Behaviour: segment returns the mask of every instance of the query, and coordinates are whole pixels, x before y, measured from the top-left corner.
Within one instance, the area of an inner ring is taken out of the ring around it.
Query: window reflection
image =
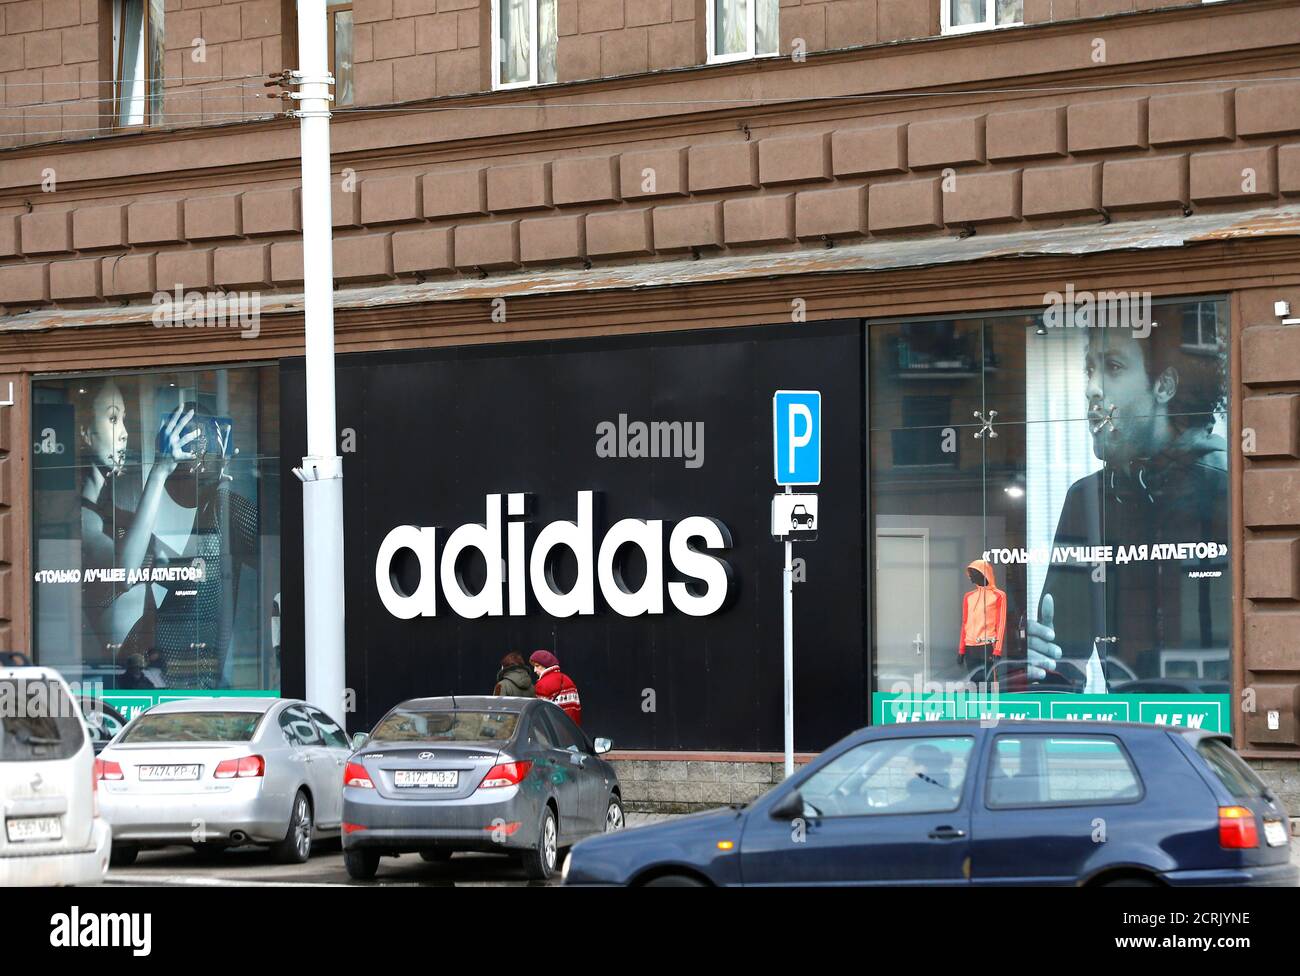
[[[1044,328],[1041,315],[1021,313],[885,323],[869,325],[871,498],[875,570],[874,647],[877,692],[928,682],[997,681],[1000,693],[1145,694],[1227,694],[1231,609],[1228,532],[1226,302],[1209,299],[1156,301],[1150,326],[1098,313],[1083,327]]]
[[[105,689],[276,689],[279,683],[278,636],[272,633],[272,607],[278,592],[278,381],[274,367],[94,375],[33,382],[35,442],[33,481],[35,647],[38,663],[61,669],[70,680],[102,683]]]

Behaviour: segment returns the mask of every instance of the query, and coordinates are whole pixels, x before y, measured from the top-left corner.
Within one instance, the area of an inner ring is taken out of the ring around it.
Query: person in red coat
[[[531,655],[529,660],[537,676],[534,688],[536,697],[550,701],[562,708],[568,717],[577,725],[581,726],[581,705],[578,690],[571,678],[560,670],[559,662],[555,655],[546,650],[537,650]]]

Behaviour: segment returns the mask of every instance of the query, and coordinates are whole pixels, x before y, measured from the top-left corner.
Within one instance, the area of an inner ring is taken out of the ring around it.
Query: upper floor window
[[[145,125],[161,120],[162,110],[164,31],[164,0],[113,0],[112,47],[114,89],[114,124],[119,127]]]
[[[715,63],[779,54],[779,16],[780,0],[708,0],[707,27],[708,62]]]
[[[335,80],[335,104],[341,106],[352,105],[353,99],[353,0],[326,0],[328,63]]]
[[[966,32],[1019,25],[1023,24],[1023,0],[941,0],[942,30],[945,34]]]
[[[325,0],[326,67],[334,79],[334,105],[347,106],[353,104],[354,96],[353,40],[354,30],[353,0]],[[298,24],[295,16],[289,36],[289,47],[298,48]]]
[[[493,0],[492,8],[493,30],[493,89],[499,89],[553,83],[557,80],[557,60],[558,32],[556,6],[558,0]]]

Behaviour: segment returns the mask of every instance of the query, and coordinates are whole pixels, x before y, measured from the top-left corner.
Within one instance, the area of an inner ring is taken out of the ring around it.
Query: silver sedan
[[[100,807],[113,832],[113,865],[131,864],[141,848],[190,843],[197,849],[257,844],[271,846],[279,860],[288,863],[306,862],[316,837],[337,833],[342,819],[342,777],[351,746],[342,727],[319,709],[302,701],[267,698],[222,697],[169,702],[153,707],[130,722],[99,755],[98,771]]]

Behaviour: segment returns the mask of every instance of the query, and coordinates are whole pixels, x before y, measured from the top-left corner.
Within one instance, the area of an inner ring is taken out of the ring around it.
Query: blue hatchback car
[[[989,728],[974,722],[937,722],[873,727],[853,733],[754,802],[582,841],[574,847],[564,869],[566,884],[668,885],[1297,885],[1297,868],[1289,862],[1289,815],[1221,734],[1164,726],[1112,723],[1004,720]]]

